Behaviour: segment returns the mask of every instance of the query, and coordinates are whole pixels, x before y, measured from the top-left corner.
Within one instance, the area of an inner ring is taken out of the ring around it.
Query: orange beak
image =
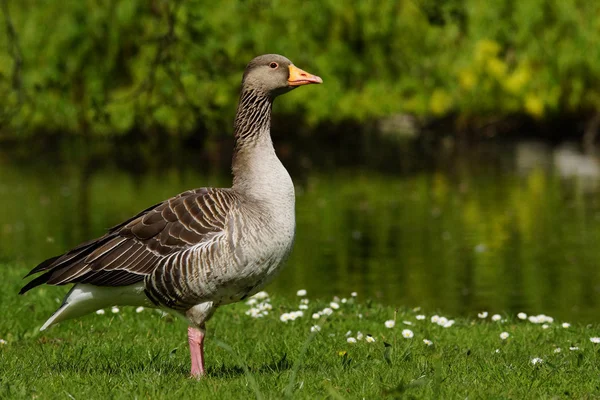
[[[310,84],[319,84],[324,81],[319,77],[306,72],[298,68],[292,64],[289,67],[289,73],[288,84],[293,87]]]

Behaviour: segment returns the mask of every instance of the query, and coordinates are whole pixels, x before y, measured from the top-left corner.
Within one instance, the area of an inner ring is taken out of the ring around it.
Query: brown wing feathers
[[[71,283],[88,283],[101,286],[119,286],[132,284],[143,280],[145,275],[150,274],[162,258],[179,250],[186,249],[203,241],[208,234],[218,232],[224,228],[226,215],[234,198],[223,190],[202,188],[184,193],[149,208],[132,218],[110,229],[107,234],[97,239],[81,244],[63,255],[46,260],[33,269],[27,276],[43,271],[47,272],[31,281],[21,289],[20,294],[44,283],[56,285]]]

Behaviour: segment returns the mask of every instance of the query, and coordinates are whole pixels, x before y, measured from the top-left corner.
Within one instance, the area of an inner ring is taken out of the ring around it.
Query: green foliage
[[[454,112],[463,117],[527,113],[537,118],[564,113],[583,113],[600,108],[600,2],[550,0],[481,2],[477,0],[419,1],[414,0],[290,2],[278,0],[226,1],[222,2],[153,0],[40,2],[33,0],[3,2],[4,25],[13,27],[16,35],[0,35],[0,132],[6,136],[42,131],[62,131],[103,135],[124,133],[133,129],[159,129],[187,134],[200,127],[219,132],[229,132],[241,74],[246,63],[257,54],[275,52],[287,55],[301,67],[323,76],[326,86],[300,89],[275,108],[278,113],[302,116],[310,123],[347,120],[361,121],[399,113],[441,116]]]

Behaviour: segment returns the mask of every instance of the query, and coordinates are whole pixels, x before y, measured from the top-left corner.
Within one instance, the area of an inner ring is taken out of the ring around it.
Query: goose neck
[[[245,150],[245,148],[254,146],[260,143],[263,136],[270,136],[270,130],[272,101],[271,97],[259,91],[253,90],[246,90],[241,93],[234,123],[235,146],[234,151],[237,152]]]
[[[234,126],[235,144],[232,163],[233,183],[233,188],[254,198],[269,201],[283,198],[288,203],[293,196],[293,185],[287,172],[275,153],[270,134],[272,98],[253,91],[242,92],[238,108]]]

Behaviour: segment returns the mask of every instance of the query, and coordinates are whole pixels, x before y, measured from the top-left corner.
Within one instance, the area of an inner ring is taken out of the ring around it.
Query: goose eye
[[[279,65],[275,62],[271,62],[269,66],[271,67],[269,68],[276,69],[278,66]]]

